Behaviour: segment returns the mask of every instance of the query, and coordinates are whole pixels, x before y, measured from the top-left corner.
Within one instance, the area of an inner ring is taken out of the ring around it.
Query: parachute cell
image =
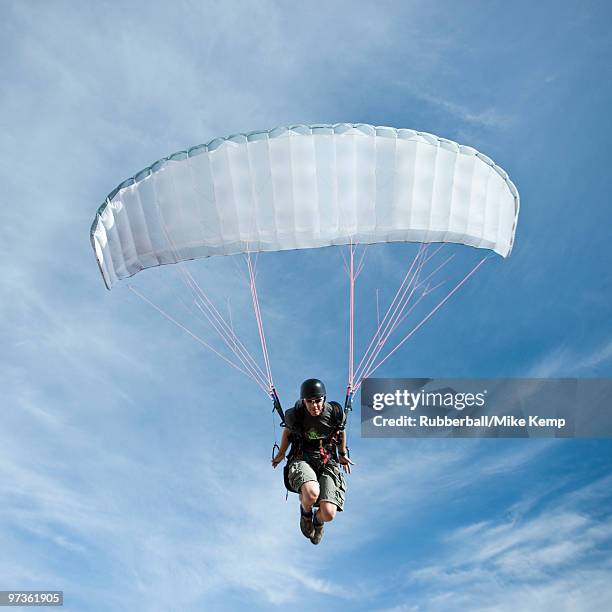
[[[356,243],[376,243],[402,241],[459,243],[492,250],[505,257],[512,251],[519,206],[518,192],[504,171],[474,149],[426,133],[360,124],[338,124],[289,127],[228,137],[175,154],[156,163],[121,184],[108,197],[98,211],[91,230],[92,245],[107,287],[146,268],[214,255],[307,248]]]

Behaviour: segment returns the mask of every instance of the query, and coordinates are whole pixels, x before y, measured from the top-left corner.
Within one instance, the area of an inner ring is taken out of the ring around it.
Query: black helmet
[[[321,380],[317,379],[307,379],[301,384],[300,391],[300,398],[305,399],[318,397],[322,397],[326,396],[326,389],[324,384]]]

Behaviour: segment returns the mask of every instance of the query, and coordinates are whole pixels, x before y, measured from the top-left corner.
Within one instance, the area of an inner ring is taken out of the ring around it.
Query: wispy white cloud
[[[440,547],[437,562],[409,572],[409,582],[413,587],[424,588],[428,596],[420,601],[418,609],[429,610],[456,608],[480,610],[543,610],[552,607],[564,610],[603,609],[612,592],[605,578],[612,568],[610,560],[605,553],[612,541],[612,518],[609,513],[610,477],[605,477],[585,486],[555,497],[554,504],[537,502],[527,505],[536,509],[509,521],[494,520],[471,524],[449,532]]]
[[[568,346],[561,346],[547,353],[531,366],[528,376],[539,377],[570,376],[587,376],[596,374],[599,368],[612,360],[612,339],[608,339],[599,345],[587,351],[578,351]]]
[[[548,441],[496,450],[487,440],[456,444],[452,441],[422,441],[410,440],[408,445],[396,440],[377,440],[378,445],[369,447],[362,464],[349,479],[351,488],[350,507],[360,509],[357,514],[350,513],[335,526],[346,539],[338,545],[348,550],[356,548],[375,538],[395,524],[399,525],[407,516],[424,511],[432,495],[440,499],[449,499],[458,494],[504,475],[509,477],[527,466],[550,450],[551,446]],[[385,523],[379,521],[381,508],[384,508]]]
[[[402,5],[309,4],[286,10],[268,1],[235,5],[194,2],[121,6],[91,4],[76,11],[70,2],[5,4],[1,6],[3,94],[0,100],[2,163],[0,167],[3,258],[0,262],[2,420],[0,430],[0,574],[10,587],[53,585],[67,592],[67,609],[134,610],[202,609],[263,608],[313,603],[374,610],[386,587],[380,575],[366,569],[373,550],[401,531],[407,516],[423,515],[477,485],[513,476],[547,455],[548,442],[502,449],[484,444],[371,444],[355,439],[356,471],[350,478],[347,511],[329,527],[322,547],[313,547],[299,534],[296,497],[284,504],[279,473],[269,469],[270,407],[257,391],[120,288],[109,295],[103,290],[87,237],[95,207],[119,181],[170,152],[232,132],[296,122],[348,120],[395,121],[413,128],[415,110],[429,127],[444,117],[461,129],[509,131],[516,118],[493,98],[457,98],[443,86],[449,59],[462,44],[449,28],[447,6]],[[609,524],[588,514],[583,504],[606,489],[601,484],[575,493],[578,502],[550,509],[551,523],[569,542],[559,541],[543,519],[531,518],[543,500],[529,497],[507,509],[517,533],[495,518],[483,520],[442,541],[449,565],[431,557],[428,574],[464,586],[468,576],[484,576],[484,585],[495,584],[495,575],[517,576],[523,554],[531,565],[559,571],[575,562],[574,578],[528,586],[534,596],[564,605],[594,604],[609,593],[603,579],[608,566],[587,567],[581,562],[607,541]],[[299,258],[291,253],[280,263],[263,259],[262,304],[277,380],[287,404],[301,378],[320,372],[341,389],[346,369],[343,271],[330,275],[330,258],[314,252]],[[238,288],[231,264],[210,262],[202,282],[218,296],[231,296],[234,321],[258,350],[247,293]],[[135,280],[174,309],[176,285],[144,274]],[[423,570],[411,583],[425,586],[440,609],[458,602]],[[584,372],[608,361],[612,349],[609,344],[576,360]],[[470,356],[458,353],[430,358],[445,367]],[[576,356],[571,352],[551,361],[550,371],[560,371]],[[321,303],[304,304],[304,291],[321,291]],[[394,362],[408,372],[422,355]],[[486,537],[481,551],[469,544],[477,533]],[[396,610],[422,610],[429,600],[424,603],[399,605]],[[397,88],[397,74],[414,88]],[[522,592],[509,591],[528,609]],[[464,601],[485,602],[469,591]],[[382,275],[389,275],[390,261],[382,261]],[[455,555],[462,545],[470,556]],[[210,331],[192,322],[209,339]]]
[[[475,110],[471,109],[466,106],[448,99],[442,95],[434,95],[426,92],[421,89],[411,88],[411,95],[418,99],[439,109],[456,119],[466,124],[481,127],[503,129],[510,128],[513,122],[512,117],[492,107],[481,110]]]
[[[96,433],[57,422],[44,424],[48,443],[43,436],[32,436],[38,447],[34,456],[5,431],[2,437],[1,474],[3,503],[0,520],[5,527],[26,534],[31,546],[48,548],[50,556],[64,555],[98,567],[97,573],[133,592],[135,606],[168,608],[180,601],[188,606],[205,596],[210,602],[230,591],[248,592],[273,605],[295,602],[310,593],[351,600],[351,591],[324,578],[318,566],[309,559],[297,527],[296,507],[270,502],[269,492],[281,488],[266,462],[259,466],[235,455],[228,464],[220,464],[214,447],[195,448],[182,457],[180,467],[174,454],[174,465],[146,450],[147,440],[133,436],[128,446]],[[93,597],[92,589],[98,590],[93,576],[63,576],[48,568],[43,558],[35,560],[23,549],[23,538],[11,537],[4,543],[5,558],[30,558],[32,570],[27,582],[61,583],[71,597]],[[26,577],[18,564],[3,566],[3,579],[22,583]],[[121,609],[122,603],[99,593],[100,601],[115,609]],[[64,441],[62,453],[53,441],[61,436]]]

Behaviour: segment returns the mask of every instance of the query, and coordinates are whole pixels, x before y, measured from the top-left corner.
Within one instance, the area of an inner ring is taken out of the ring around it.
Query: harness
[[[332,409],[332,417],[337,425],[327,437],[314,440],[308,439],[305,434],[304,427],[305,410],[302,402],[298,402],[295,407],[295,418],[289,438],[291,444],[283,472],[285,485],[288,491],[292,491],[288,478],[289,465],[295,460],[301,459],[305,453],[316,453],[317,449],[324,466],[332,459],[338,463],[337,448],[340,444],[340,437],[345,425],[345,415],[341,405],[333,400],[328,402]]]

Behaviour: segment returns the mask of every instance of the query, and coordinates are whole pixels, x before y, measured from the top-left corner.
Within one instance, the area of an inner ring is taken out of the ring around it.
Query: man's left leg
[[[300,505],[300,529],[304,536],[309,539],[314,535],[313,518],[312,508],[319,496],[320,489],[316,474],[310,465],[306,462],[302,460],[296,460],[289,466],[288,473],[288,481],[293,490],[299,493]]]
[[[333,466],[327,466],[319,478],[320,490],[318,505],[318,509],[315,513],[313,519],[314,533],[310,539],[313,544],[319,544],[323,536],[323,523],[332,521],[335,517],[338,510],[342,511],[344,503],[346,485],[343,476],[339,470]]]
[[[319,501],[319,507],[317,511],[317,517],[318,521],[323,523],[332,521],[336,517],[337,508],[336,504],[328,501]]]

